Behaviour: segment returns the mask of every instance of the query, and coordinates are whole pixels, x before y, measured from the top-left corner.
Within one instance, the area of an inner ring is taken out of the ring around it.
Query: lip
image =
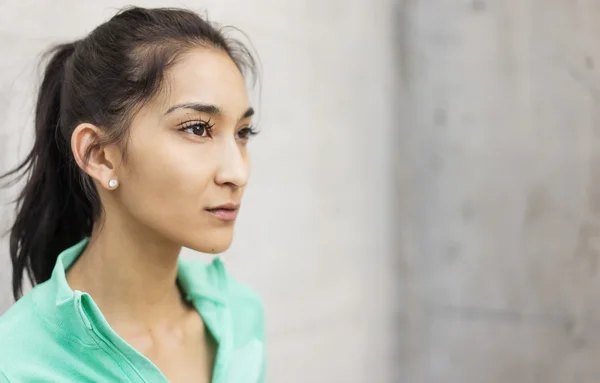
[[[227,203],[212,207],[206,208],[205,210],[214,216],[222,220],[227,221],[234,221],[236,218],[240,207],[240,203],[231,202],[227,202]]]

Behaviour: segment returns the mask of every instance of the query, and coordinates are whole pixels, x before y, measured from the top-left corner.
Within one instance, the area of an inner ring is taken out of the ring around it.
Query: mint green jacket
[[[73,291],[67,283],[65,272],[81,253],[87,244],[87,239],[60,254],[50,279],[36,287],[12,306],[0,319],[0,382],[22,383],[27,382],[167,382],[166,378],[152,362],[128,344],[112,330],[90,295],[79,291]],[[265,358],[263,308],[256,294],[248,288],[232,279],[225,271],[222,262],[217,258],[209,264],[194,260],[179,259],[178,280],[186,296],[194,305],[218,344],[212,383],[263,383],[265,379]]]

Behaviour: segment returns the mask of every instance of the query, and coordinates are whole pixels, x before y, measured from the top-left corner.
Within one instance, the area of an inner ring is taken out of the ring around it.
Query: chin
[[[225,244],[227,245],[219,244],[214,246],[208,247],[203,246],[202,248],[198,250],[200,252],[210,254],[219,254],[225,251],[229,248],[231,243]]]
[[[204,232],[204,235],[197,235],[189,241],[184,246],[199,252],[210,254],[218,254],[223,252],[227,250],[231,245],[233,238],[232,232],[228,233],[221,233],[215,232],[208,236]]]

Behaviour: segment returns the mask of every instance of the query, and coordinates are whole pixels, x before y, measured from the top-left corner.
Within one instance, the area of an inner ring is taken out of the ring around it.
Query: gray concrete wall
[[[253,144],[253,174],[233,247],[224,258],[233,272],[261,292],[268,312],[269,382],[396,382],[397,365],[395,358],[397,333],[392,308],[399,299],[391,238],[394,201],[391,150],[395,150],[393,136],[399,117],[392,114],[394,86],[391,3],[381,0],[322,1],[241,0],[217,1],[146,1],[134,1],[141,6],[188,6],[202,12],[207,9],[212,19],[238,26],[250,36],[264,64],[260,122],[263,133]],[[77,38],[113,14],[116,8],[129,4],[123,1],[61,0],[0,0],[0,146],[0,170],[5,170],[23,156],[32,141],[31,108],[37,73],[35,67],[37,54],[52,43]],[[11,304],[7,239],[0,240],[0,313]],[[6,229],[11,219],[11,210],[3,206],[1,228]],[[5,203],[17,190],[1,191],[0,200]]]
[[[400,142],[401,218],[400,253],[404,262],[404,303],[400,310],[403,365],[399,382],[597,382],[600,378],[600,279],[598,272],[600,249],[600,38],[600,1],[552,1],[544,0],[406,1],[400,11],[397,34],[402,51],[398,58],[402,64],[403,107],[406,111]]]

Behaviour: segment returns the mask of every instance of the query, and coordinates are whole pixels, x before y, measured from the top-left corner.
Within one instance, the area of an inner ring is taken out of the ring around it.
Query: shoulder
[[[0,316],[0,337],[3,341],[3,345],[7,341],[17,341],[25,332],[24,330],[37,323],[37,318],[31,294],[27,294],[12,305],[4,314]],[[0,359],[6,350],[3,346],[0,350]]]
[[[75,356],[96,348],[96,343],[78,337],[70,317],[66,315],[49,316],[40,307],[38,298],[47,298],[46,290],[49,285],[43,283],[38,285],[27,294],[21,298],[5,313],[0,318],[0,371],[10,378],[27,376],[33,364],[39,366],[37,370],[38,375],[42,373],[42,366],[53,365],[50,361],[61,360],[72,357],[71,351],[76,349]]]
[[[34,350],[28,346],[34,344],[39,345],[39,341],[43,336],[43,331],[39,331],[45,326],[37,313],[30,293],[21,298],[0,317],[0,339],[2,339],[0,350],[0,382],[7,381],[5,374],[8,368],[20,363],[25,358],[29,358],[31,354]]]

